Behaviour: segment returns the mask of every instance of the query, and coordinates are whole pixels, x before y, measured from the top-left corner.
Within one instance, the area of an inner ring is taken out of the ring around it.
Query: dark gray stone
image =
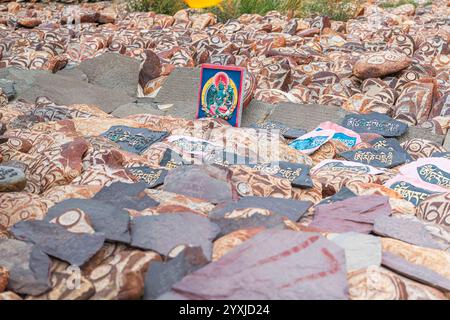
[[[358,162],[363,164],[370,165],[376,167],[387,168],[391,168],[405,163],[409,157],[405,152],[401,153],[396,151],[384,148],[366,148],[352,151],[348,151],[340,153],[340,156],[347,160],[352,161]]]
[[[58,74],[53,74],[49,72],[41,70],[26,70],[13,67],[0,69],[0,77],[8,80],[15,81],[16,99],[23,99],[27,101],[34,102],[38,96],[45,96],[59,105],[84,104],[92,104],[98,106],[108,114],[120,106],[131,102],[135,100],[119,88],[111,89],[91,84],[84,81]]]
[[[115,182],[110,185],[102,188],[92,199],[106,203],[115,207],[116,208],[137,210],[138,211],[158,206],[160,203],[156,201],[148,196],[144,191],[148,187],[146,183],[142,182],[129,184],[130,183],[119,182]]]
[[[438,273],[426,267],[416,264],[411,263],[399,256],[392,254],[388,252],[384,252],[382,256],[382,265],[389,269],[406,277],[437,289],[446,292],[450,291],[450,280],[444,277]]]
[[[209,261],[204,255],[201,247],[187,247],[174,258],[165,263],[157,261],[150,264],[149,268],[146,274],[144,292],[144,300],[152,300],[157,298],[171,289],[174,284],[183,279],[186,275],[191,273],[206,265]]]
[[[163,110],[158,109],[156,104],[152,103],[147,103],[131,102],[124,105],[120,106],[111,113],[114,116],[123,118],[131,115],[140,114],[148,114],[159,115],[163,116],[167,113]]]
[[[14,83],[14,81],[5,79],[0,79],[0,87],[5,94],[7,96],[8,100],[12,100],[15,97],[16,93]]]
[[[407,131],[408,127],[405,123],[395,120],[388,116],[384,114],[374,112],[369,114],[350,114],[344,117],[341,125],[358,133],[374,133],[379,134],[385,137],[398,137],[402,135]]]
[[[16,192],[21,191],[25,188],[26,184],[26,177],[24,173],[21,169],[15,167],[11,167],[0,165],[0,192]]]
[[[180,245],[200,246],[203,250],[205,256],[209,261],[212,256],[212,242],[220,231],[219,227],[213,223],[208,218],[187,212],[183,213],[164,214],[153,216],[143,216],[137,217],[132,220],[131,227],[132,241],[131,245],[146,250],[151,250],[157,252],[162,255],[167,256],[171,250]]]
[[[99,86],[115,90],[117,89],[123,91],[131,97],[135,97],[137,93],[139,69],[140,69],[140,60],[116,53],[107,52],[99,56],[81,62],[77,68],[83,72],[87,77],[89,83]]]
[[[208,300],[224,299],[239,300],[282,300],[286,299],[295,300],[302,300],[347,299],[348,295],[347,276],[344,250],[319,234],[270,229],[259,233],[242,244],[236,247],[220,259],[188,275],[174,285],[171,291],[161,296],[160,299],[185,299]]]
[[[146,184],[147,188],[153,188],[163,184],[168,171],[164,169],[154,169],[149,167],[143,166],[141,167],[136,167],[128,168],[127,170],[137,177],[138,177],[140,181]]]
[[[46,221],[50,221],[57,217],[58,217],[70,210],[79,209],[89,216],[93,227],[96,232],[100,232],[104,234],[107,240],[112,241],[116,241],[124,243],[130,243],[131,239],[129,227],[130,218],[128,212],[124,210],[120,207],[116,207],[110,204],[100,201],[89,199],[67,199],[51,207],[44,219]]]
[[[164,153],[159,164],[162,168],[163,167],[175,168],[181,166],[187,165],[191,164],[184,160],[182,156],[176,152],[171,149],[168,148]]]
[[[404,198],[406,200],[410,202],[415,206],[417,206],[424,200],[429,196],[440,192],[433,191],[418,187],[408,182],[404,181],[398,181],[389,186],[389,188],[394,190],[401,194]]]
[[[211,221],[220,227],[220,232],[218,236],[221,237],[226,235],[232,232],[243,229],[258,228],[263,228],[267,229],[274,228],[279,228],[284,226],[284,220],[285,218],[281,215],[268,215],[254,214],[248,217],[232,218],[222,218],[224,217],[211,218]],[[253,210],[256,212],[259,210]]]
[[[397,139],[393,138],[385,138],[381,137],[370,141],[370,144],[376,149],[387,149],[395,152],[398,154],[405,154],[406,161],[407,163],[411,161],[413,161],[413,159],[401,146]]]
[[[205,200],[214,203],[218,203],[233,199],[232,187],[231,182],[227,181],[227,173],[226,169],[223,171],[210,166],[204,166],[192,165],[190,166],[183,166],[170,170],[165,179],[163,187],[163,190]],[[208,168],[214,170],[209,172]],[[221,179],[219,179],[217,175],[219,175]]]
[[[43,251],[47,254],[54,257],[68,262],[79,267],[85,263],[101,249],[105,240],[105,236],[99,233],[93,234],[80,234],[69,232],[62,226],[44,221],[34,220],[17,222],[10,230],[11,234],[17,239],[34,243]]]
[[[298,163],[294,163],[282,161],[272,163],[262,164],[248,165],[252,168],[262,172],[268,174],[287,179],[290,181],[292,186],[300,188],[308,188],[313,187],[313,182],[309,175],[310,167],[306,165]]]
[[[349,198],[357,196],[356,194],[352,192],[349,188],[345,187],[342,187],[337,193],[332,196],[328,197],[324,199],[315,206],[317,206],[336,202],[345,200]]]
[[[432,236],[420,222],[394,217],[382,216],[375,219],[373,230],[374,233],[383,236],[400,240],[414,245],[436,249],[442,250],[446,249],[441,244],[433,240]]]
[[[134,153],[141,154],[154,143],[159,141],[165,138],[168,134],[168,132],[162,131],[153,131],[148,129],[142,128],[136,128],[124,126],[113,126],[101,135],[116,143],[124,150]]]
[[[12,239],[0,239],[0,265],[6,267],[10,273],[8,285],[8,289],[19,294],[39,295],[51,290],[51,285],[49,279],[51,263],[50,258],[36,246],[32,244]]]
[[[434,153],[433,153],[431,157],[440,157],[448,159],[450,159],[450,152],[436,152]]]

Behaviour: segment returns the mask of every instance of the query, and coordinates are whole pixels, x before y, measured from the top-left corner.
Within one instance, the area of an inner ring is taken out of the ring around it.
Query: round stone
[[[23,171],[17,168],[5,166],[0,166],[0,192],[13,192],[22,191],[25,187],[26,183],[26,179],[25,175]]]

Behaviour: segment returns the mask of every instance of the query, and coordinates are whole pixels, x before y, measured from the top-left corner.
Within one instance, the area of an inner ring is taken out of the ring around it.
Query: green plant
[[[396,0],[398,1],[391,2],[391,1],[380,3],[379,6],[385,8],[393,8],[406,4],[413,4],[416,8],[418,4],[413,0]]]
[[[129,0],[127,6],[128,6],[128,10],[133,12],[137,11],[141,12],[154,11],[158,13],[171,15],[175,14],[179,10],[186,8],[186,6],[182,0]]]
[[[289,0],[296,5],[292,7],[294,11],[296,16],[303,17],[308,17],[312,16],[325,15],[329,17],[334,20],[345,21],[353,17],[357,8],[355,1],[349,0]]]

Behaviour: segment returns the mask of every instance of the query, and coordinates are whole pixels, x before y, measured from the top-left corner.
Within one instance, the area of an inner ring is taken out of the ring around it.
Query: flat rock
[[[107,52],[99,56],[82,61],[76,68],[80,69],[87,77],[89,83],[106,88],[123,91],[128,95],[132,97],[135,97],[137,93],[138,77],[140,65],[140,61],[137,59],[125,56],[120,54]]]
[[[95,231],[103,233],[108,241],[116,241],[126,243],[131,243],[131,238],[129,228],[130,217],[127,211],[104,202],[90,199],[68,199],[58,203],[50,208],[45,218],[46,221],[50,221],[66,213],[66,212],[79,209],[83,211],[89,218]]]
[[[199,299],[204,300],[227,299],[235,300],[246,299],[254,300],[289,299],[297,300],[308,299],[347,299],[348,293],[344,250],[318,234],[295,232],[287,230],[267,230],[256,235],[231,251],[220,259],[188,275],[175,285],[169,293],[162,295],[159,299]]]
[[[401,257],[394,254],[388,252],[384,252],[382,258],[382,265],[406,277],[446,292],[450,291],[450,280],[444,277],[438,273],[428,268],[415,263],[411,263]]]
[[[144,298],[146,300],[152,300],[157,298],[171,289],[174,284],[181,280],[187,275],[195,271],[209,263],[208,259],[204,255],[202,249],[199,247],[187,247],[174,258],[165,263],[157,261],[151,263],[145,277]]]
[[[408,130],[408,126],[406,124],[396,120],[384,114],[374,112],[369,114],[349,114],[345,116],[342,122],[342,126],[352,130],[359,133],[374,133],[379,134],[385,137],[398,137],[404,134]]]
[[[132,241],[131,245],[146,250],[152,250],[162,255],[167,256],[174,248],[182,245],[199,246],[203,249],[204,254],[210,261],[212,256],[212,242],[216,237],[220,231],[219,227],[213,223],[207,218],[194,214],[186,212],[187,213],[166,214],[151,216],[142,216],[132,219],[131,228]]]
[[[277,161],[279,162],[262,164],[248,165],[252,168],[261,172],[265,174],[273,175],[278,177],[288,179],[293,187],[304,188],[309,188],[313,187],[313,183],[309,173],[310,173],[310,167],[306,165],[299,163],[295,163],[283,161]]]
[[[162,116],[166,114],[166,110],[162,110],[158,109],[157,104],[149,102],[148,103],[136,101],[137,102],[131,102],[123,105],[114,110],[111,114],[116,117],[124,118],[131,115],[140,114],[147,114],[160,115]]]
[[[166,176],[168,172],[168,170],[162,169],[154,169],[146,166],[142,166],[140,167],[136,167],[128,168],[128,171],[132,173],[134,176],[138,177],[140,181],[146,184],[147,188],[154,188],[163,184]]]
[[[47,254],[54,257],[68,262],[79,267],[85,263],[101,249],[106,237],[102,234],[81,234],[69,232],[62,226],[44,221],[34,220],[17,222],[9,231],[18,239],[34,243]]]
[[[51,289],[49,278],[49,273],[51,265],[51,260],[43,251],[36,246],[32,244],[12,239],[0,239],[0,264],[9,270],[9,276],[8,289],[20,294],[39,295]]]
[[[345,254],[347,270],[349,272],[370,267],[371,266],[380,266],[382,258],[382,247],[380,239],[374,236],[353,232],[349,232],[330,236],[329,239],[341,247],[345,250]]]
[[[13,67],[0,69],[0,78],[15,81],[16,99],[24,99],[27,101],[34,101],[41,96],[45,96],[59,105],[84,104],[90,104],[99,106],[105,112],[110,113],[118,107],[135,100],[119,88],[113,89],[106,88],[88,83],[84,81],[61,75],[39,70],[25,70]]]
[[[150,147],[154,143],[160,141],[168,135],[168,132],[162,131],[153,131],[148,129],[142,128],[136,128],[124,126],[113,126],[101,135],[116,143],[124,150],[130,152],[140,154]]]
[[[27,181],[24,173],[21,169],[13,167],[4,166],[0,165],[0,192],[16,192],[21,191],[25,188]]]
[[[345,200],[349,198],[357,196],[356,194],[352,192],[349,188],[345,187],[343,187],[336,193],[332,196],[328,197],[324,199],[315,206],[332,203]]]
[[[433,240],[431,235],[426,229],[424,225],[418,222],[394,217],[382,216],[375,219],[373,230],[374,233],[383,236],[396,239],[415,245],[441,250],[445,249],[441,244]]]
[[[318,228],[325,231],[336,232],[340,233],[353,231],[363,233],[371,233],[376,218],[380,216],[389,216],[391,213],[391,208],[388,201],[390,199],[386,196],[374,195],[362,196],[352,197],[345,200],[329,204],[322,205],[315,207],[314,218],[310,226]]]
[[[387,168],[391,168],[403,164],[410,158],[406,152],[398,152],[394,150],[385,148],[365,148],[363,149],[359,149],[352,151],[348,151],[340,153],[340,156],[347,160],[369,165],[376,167]]]
[[[218,203],[232,199],[232,188],[231,183],[212,176],[210,172],[206,171],[206,166],[201,166],[193,165],[191,166],[183,166],[170,170],[165,179],[164,183],[163,190],[205,200],[214,203]]]
[[[12,100],[15,97],[16,93],[14,83],[14,81],[5,79],[0,79],[0,87],[2,90],[6,95],[8,99],[8,100]]]
[[[385,138],[381,137],[368,142],[376,149],[384,149],[382,148],[388,149],[394,151],[398,154],[405,154],[406,160],[406,162],[409,162],[413,160],[413,159],[401,146],[397,139],[393,138]]]
[[[130,209],[140,211],[149,208],[156,207],[159,203],[147,195],[144,191],[148,187],[146,183],[142,182],[129,184],[130,183],[119,182],[115,182],[110,185],[102,188],[92,199],[109,204],[117,208],[126,209]]]

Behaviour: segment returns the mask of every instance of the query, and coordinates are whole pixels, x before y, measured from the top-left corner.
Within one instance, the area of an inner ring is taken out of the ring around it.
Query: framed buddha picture
[[[203,64],[201,68],[200,86],[197,113],[197,119],[204,118],[222,118],[233,126],[240,127],[242,112],[242,101],[244,93],[243,91],[245,72],[244,68],[233,66],[224,66],[208,64]]]

